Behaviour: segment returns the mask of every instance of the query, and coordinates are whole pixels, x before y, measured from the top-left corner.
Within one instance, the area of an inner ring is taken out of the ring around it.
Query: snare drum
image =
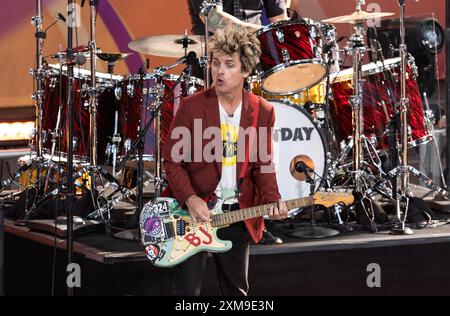
[[[300,19],[294,20],[282,21],[271,24],[259,30],[256,34],[261,44],[262,55],[260,59],[262,68],[264,72],[261,87],[263,92],[273,95],[291,95],[310,88],[318,84],[326,76],[326,68],[321,57],[321,49],[319,32],[320,30],[320,24],[310,19]]]
[[[57,155],[52,156],[45,150],[42,156],[44,159],[39,171],[36,165],[31,165],[24,171],[20,174],[19,180],[20,189],[24,190],[28,188],[33,187],[42,179],[38,179],[39,174],[44,177],[50,176],[49,183],[58,185],[61,184],[67,185],[67,181],[68,159],[66,154],[60,153]],[[81,194],[82,192],[80,189],[88,179],[88,174],[84,172],[81,172],[75,180],[74,178],[76,189],[76,194]],[[84,170],[83,168],[89,165],[89,161],[82,157],[74,157],[73,160],[74,170],[77,172]],[[18,164],[19,168],[27,164],[31,161],[36,161],[36,153],[31,153],[33,154],[23,156],[18,159]],[[50,168],[52,171],[50,175],[47,173]],[[86,187],[90,190],[90,183]]]
[[[387,125],[394,116],[396,104],[400,99],[400,58],[386,59],[384,65],[380,62],[367,64],[362,66],[362,76],[364,80],[362,104],[363,114],[363,132],[376,146],[379,150],[384,151],[389,149]],[[352,121],[352,106],[349,101],[354,92],[353,85],[353,69],[350,68],[331,75],[333,95],[329,109],[332,123],[336,132],[336,137],[339,142],[345,140],[352,135],[353,128]],[[409,100],[407,113],[409,136],[408,147],[414,147],[427,142],[431,140],[431,136],[425,125],[424,108],[416,80],[415,64],[413,59],[409,59],[407,66],[406,95]],[[397,140],[402,139],[397,134]]]

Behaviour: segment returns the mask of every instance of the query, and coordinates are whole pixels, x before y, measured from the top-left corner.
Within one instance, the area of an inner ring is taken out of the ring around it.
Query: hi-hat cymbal
[[[96,55],[103,61],[114,63],[125,59],[129,56],[133,54],[131,53],[97,53]]]
[[[394,13],[388,12],[377,12],[371,13],[360,10],[361,11],[356,11],[351,14],[322,20],[323,23],[349,23],[353,24],[365,22],[366,20],[380,18],[389,16],[394,15]]]
[[[161,35],[159,36],[154,36],[146,37],[132,41],[128,45],[129,48],[137,52],[145,54],[164,57],[179,58],[185,56],[185,50],[183,47],[183,43],[184,35]],[[204,47],[204,37],[197,35],[188,35],[188,43],[187,52],[194,51],[198,55],[202,54]]]

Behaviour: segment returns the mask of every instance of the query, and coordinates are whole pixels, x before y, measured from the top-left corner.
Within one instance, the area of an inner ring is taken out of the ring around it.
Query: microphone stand
[[[209,15],[210,13],[216,6],[217,5],[215,0],[211,0],[209,1],[205,1],[203,2],[200,14],[204,17],[205,27],[205,56],[208,60],[209,56],[208,46],[209,36]],[[209,89],[211,84],[211,79],[210,77],[209,66],[207,62],[204,68],[205,76],[204,75],[205,81],[205,89]]]
[[[44,41],[46,35],[43,31],[42,0],[36,0],[36,16],[32,16],[32,23],[36,28],[35,39],[36,37],[36,69],[32,70],[36,80],[36,91],[34,92],[32,97],[35,101],[35,114],[36,118],[35,123],[35,139],[36,159],[38,160],[42,158],[42,149],[43,145],[42,138],[42,115],[44,80],[43,60],[42,53],[42,49]],[[39,175],[39,169],[38,172]]]
[[[130,160],[133,153],[138,149],[138,170],[137,197],[136,210],[130,222],[131,222],[130,226],[139,225],[139,221],[140,213],[143,208],[143,195],[144,181],[143,177],[144,173],[144,162],[143,158],[145,141],[144,139],[151,126],[155,123],[156,134],[155,137],[155,176],[153,180],[155,189],[155,198],[160,196],[162,187],[165,181],[162,177],[161,154],[160,145],[161,141],[161,111],[163,103],[164,88],[163,83],[164,73],[168,70],[182,63],[182,59],[173,65],[166,67],[160,67],[155,69],[152,75],[144,77],[143,79],[157,78],[157,86],[150,91],[155,97],[151,114],[151,118],[144,128],[139,130],[137,137],[131,146],[127,154],[120,163],[116,170],[118,172],[123,169],[127,161]],[[170,95],[171,93],[180,82],[184,75],[180,75],[171,91],[167,94]],[[140,230],[137,228],[138,234],[140,234]],[[185,73],[188,68],[182,72]]]
[[[298,238],[317,239],[335,236],[339,234],[339,231],[331,228],[325,227],[316,226],[315,213],[315,206],[316,205],[312,204],[310,214],[310,227],[304,227],[297,229],[292,232],[288,233],[288,236]],[[310,196],[314,196],[315,192],[316,184],[315,178],[316,176],[314,170],[310,168],[305,164],[303,162],[303,165],[299,165],[299,172],[303,172],[306,176],[306,182],[310,184]],[[314,178],[309,175],[310,171],[314,174]]]
[[[400,55],[400,74],[400,92],[401,92],[399,105],[402,131],[402,141],[401,146],[402,152],[400,165],[390,172],[390,175],[394,176],[398,179],[398,173],[400,173],[400,179],[399,194],[396,199],[397,217],[401,224],[393,228],[390,233],[397,235],[410,235],[414,233],[410,228],[406,227],[405,224],[409,207],[409,196],[410,192],[409,181],[408,154],[408,122],[407,115],[409,99],[406,96],[406,60],[407,48],[405,42],[405,28],[404,21],[406,0],[398,0],[400,8],[400,43],[399,47]],[[401,216],[402,199],[405,205],[405,210],[402,220]]]
[[[68,63],[67,68],[68,84],[67,88],[68,102],[68,116],[67,118],[69,122],[68,143],[68,172],[67,197],[68,201],[67,220],[67,246],[68,266],[73,262],[73,208],[75,197],[74,193],[73,160],[73,116],[74,94],[74,76],[73,63]],[[75,7],[74,0],[68,0],[68,10],[72,10],[68,12],[68,39],[67,56],[68,60],[72,60],[74,55],[73,46],[73,28],[75,16]],[[74,296],[73,288],[68,286],[68,296]]]

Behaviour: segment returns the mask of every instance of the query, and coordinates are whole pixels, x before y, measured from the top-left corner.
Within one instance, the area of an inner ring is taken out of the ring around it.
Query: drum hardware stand
[[[330,237],[338,235],[339,231],[326,227],[317,226],[315,218],[315,206],[313,203],[310,210],[310,219],[311,227],[303,227],[295,230],[287,234],[291,237],[315,239]],[[306,182],[310,184],[310,196],[314,196],[316,189],[316,181],[315,177],[318,176],[314,170],[304,163],[296,166],[296,170],[299,172],[303,172],[306,176]],[[337,213],[338,218],[341,220],[339,214]],[[308,173],[313,173],[313,177]]]
[[[163,80],[165,72],[185,62],[187,58],[183,57],[174,64],[166,67],[159,67],[155,68],[153,74],[145,76],[145,78],[155,78],[157,83],[155,87],[151,89],[150,93],[154,96],[151,118],[144,128],[139,130],[136,138],[130,148],[127,154],[122,160],[116,170],[118,172],[123,169],[127,161],[130,160],[132,155],[137,149],[139,158],[138,169],[137,197],[136,210],[132,218],[130,226],[138,227],[138,224],[140,213],[143,208],[143,194],[144,182],[143,178],[144,172],[144,165],[143,156],[145,142],[144,138],[151,126],[155,125],[155,142],[154,146],[155,166],[155,176],[151,181],[153,182],[155,190],[155,197],[159,197],[165,182],[162,176],[161,137],[161,117],[164,92],[164,85]],[[184,77],[180,75],[171,92],[168,93],[169,96],[182,79]],[[140,233],[139,228],[137,230],[139,235]]]
[[[354,73],[353,79],[354,85],[354,95],[349,98],[353,108],[353,123],[354,121],[353,140],[354,144],[353,149],[353,169],[352,171],[355,182],[356,190],[358,192],[363,192],[361,185],[360,179],[362,171],[361,168],[361,162],[363,161],[362,140],[363,135],[362,130],[362,86],[361,62],[363,59],[363,53],[365,52],[364,39],[362,35],[363,27],[362,23],[357,23],[355,27],[356,33],[351,36],[351,46],[349,47],[350,53],[354,55],[354,61],[353,65]],[[357,1],[357,6],[359,6],[365,1]]]
[[[36,84],[36,89],[33,93],[32,98],[35,102],[35,117],[34,148],[36,152],[36,157],[34,158],[30,157],[30,161],[20,168],[13,178],[8,180],[9,184],[20,177],[21,173],[27,170],[32,166],[36,166],[37,182],[36,194],[41,194],[44,188],[44,195],[48,188],[50,168],[48,170],[44,187],[43,186],[43,174],[42,174],[46,161],[43,156],[43,137],[42,122],[43,118],[44,78],[48,75],[48,71],[44,69],[44,61],[42,53],[44,42],[47,36],[46,32],[60,20],[66,20],[61,14],[58,14],[58,18],[43,31],[43,27],[42,0],[36,0],[36,15],[32,17],[31,22],[36,28],[35,39],[36,37],[36,52],[35,69],[30,69],[30,74],[35,78]],[[38,206],[36,203],[37,199],[35,199],[32,208],[37,210]],[[60,113],[58,113],[59,118]]]
[[[45,34],[43,30],[42,0],[36,0],[36,16],[32,16],[32,23],[36,28],[35,39],[36,37],[36,69],[33,70],[33,74],[35,78],[36,82],[36,91],[34,92],[32,97],[35,102],[35,113],[36,117],[35,126],[36,133],[35,134],[35,146],[37,158],[42,158],[42,117],[43,95],[44,84],[43,80],[44,76],[43,62],[42,51]]]
[[[52,133],[52,145],[51,154],[49,162],[49,168],[47,172],[46,180],[44,188],[44,194],[48,191],[49,180],[51,176],[51,172],[53,168],[51,168],[56,149],[57,140],[61,137],[60,132],[60,126],[61,116],[62,106],[61,103],[58,109],[57,121],[55,130]]]
[[[205,29],[205,56],[208,60],[209,56],[208,44],[209,38],[209,15],[213,9],[215,9],[217,5],[216,0],[204,0],[202,4],[200,14],[204,17]],[[205,83],[205,90],[210,88],[211,82],[209,67],[209,66],[206,62],[204,69],[205,74],[204,76],[205,80],[204,85]]]
[[[89,0],[90,12],[90,39],[88,45],[90,53],[90,63],[91,79],[90,86],[88,91],[89,99],[90,126],[89,130],[90,136],[90,162],[92,166],[97,166],[97,129],[96,124],[97,120],[98,98],[98,93],[96,85],[96,67],[97,69],[96,60],[97,47],[96,40],[96,14],[97,8],[99,4],[99,0]]]
[[[401,149],[402,149],[400,165],[395,168],[388,173],[392,177],[398,180],[398,176],[400,176],[400,187],[398,188],[399,194],[396,199],[397,217],[399,221],[398,225],[392,229],[390,233],[396,235],[410,235],[414,233],[412,230],[405,225],[409,207],[409,197],[411,194],[409,184],[409,172],[415,173],[418,172],[415,168],[408,165],[408,120],[407,115],[409,100],[406,95],[406,65],[407,49],[405,41],[405,26],[404,21],[406,0],[398,0],[400,11],[400,43],[399,47],[401,63],[400,74],[401,72],[400,80],[401,94],[399,104],[401,121],[402,135]],[[401,212],[402,205],[405,205],[405,210],[402,219]]]
[[[36,27],[36,31],[35,35],[36,41],[36,68],[31,70],[31,72],[35,79],[36,83],[36,89],[33,93],[32,98],[35,102],[35,122],[34,145],[36,153],[35,161],[39,162],[43,162],[43,142],[42,138],[43,134],[42,128],[43,110],[44,79],[46,72],[43,66],[43,58],[42,51],[46,34],[43,30],[42,0],[36,0],[36,15],[32,17],[31,23]],[[41,175],[42,169],[37,166],[37,179],[41,180]],[[41,188],[41,183],[39,180],[38,185],[38,192]]]
[[[67,197],[68,201],[67,214],[67,251],[68,265],[73,264],[73,237],[74,227],[73,208],[75,200],[75,195],[73,173],[73,116],[74,94],[74,75],[73,64],[69,63],[67,66],[67,72],[68,82],[67,86],[68,100],[68,111],[67,120],[69,121],[68,136],[69,140],[68,141],[68,184]],[[68,35],[67,39],[68,43],[67,50],[67,56],[68,60],[72,60],[74,55],[73,44],[73,38],[74,16],[76,13],[74,6],[74,0],[68,0],[68,9],[72,11],[67,13],[69,21],[67,31],[68,29]],[[74,292],[72,287],[68,287],[68,296],[73,296]],[[93,73],[94,81],[95,79],[95,73]],[[92,57],[91,64],[93,59]]]
[[[427,127],[432,136],[432,143],[433,141],[435,152],[436,150],[437,158],[440,155],[435,136],[434,124],[435,122],[433,116],[433,114],[430,108],[426,92],[424,92],[423,95],[425,106],[426,106],[425,117]],[[438,162],[440,173],[442,183],[445,189],[447,189],[447,186],[443,170],[441,159],[438,159]]]
[[[351,37],[347,50],[353,57],[353,72],[354,93],[349,100],[352,106],[353,126],[354,126],[352,138],[342,153],[349,152],[349,147],[353,147],[353,166],[351,173],[354,180],[355,188],[356,192],[364,195],[366,183],[364,176],[368,174],[362,167],[371,167],[372,165],[364,160],[364,149],[368,154],[374,167],[381,172],[381,161],[372,144],[363,133],[363,112],[362,105],[363,95],[362,62],[366,47],[364,44],[364,20],[356,21],[354,27],[355,32]],[[361,11],[361,5],[365,4],[365,0],[356,0],[356,12]],[[340,159],[344,158],[342,155]],[[353,141],[353,146],[351,145]]]
[[[116,171],[117,157],[118,149],[120,145],[121,141],[121,136],[118,132],[118,111],[116,110],[115,114],[114,131],[113,138],[112,136],[111,143],[112,143],[111,148],[112,156],[112,160],[113,170],[112,168],[113,177],[116,177]]]

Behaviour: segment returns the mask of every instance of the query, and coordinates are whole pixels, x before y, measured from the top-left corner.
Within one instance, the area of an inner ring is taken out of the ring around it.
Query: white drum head
[[[278,185],[281,196],[283,200],[289,200],[310,196],[310,184],[305,181],[298,181],[291,173],[291,163],[297,156],[308,157],[313,161],[315,167],[314,170],[321,177],[316,176],[316,190],[321,186],[322,182],[320,177],[325,178],[326,172],[326,156],[327,148],[323,136],[321,132],[312,121],[311,117],[304,109],[289,105],[278,100],[268,100],[274,106],[275,112],[275,122],[273,138],[274,152],[274,159]]]
[[[288,65],[283,64],[275,67],[268,73],[264,74],[262,88],[266,92],[275,95],[287,95],[297,93],[306,90],[319,83],[326,75],[326,69],[324,65],[318,61],[312,60],[302,60],[300,61],[293,61]]]

